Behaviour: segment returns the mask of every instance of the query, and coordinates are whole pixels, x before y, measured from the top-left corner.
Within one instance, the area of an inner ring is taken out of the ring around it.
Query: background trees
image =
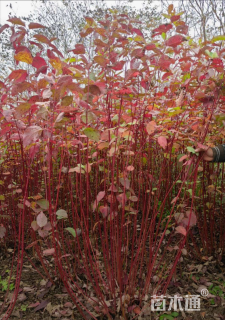
[[[185,13],[184,15],[185,19],[184,19],[189,26],[189,30],[193,33],[194,37],[203,39],[205,41],[211,39],[213,36],[225,33],[225,0],[178,0],[176,4],[178,11],[184,11]],[[163,8],[165,12],[169,4],[175,3],[173,2],[175,1],[161,0]]]
[[[68,1],[70,0],[54,1],[43,0],[38,2],[34,1],[34,12],[27,17],[21,17],[28,23],[32,21],[36,21],[47,27],[43,32],[46,37],[52,40],[57,49],[66,57],[70,56],[69,51],[74,49],[76,43],[81,42],[80,32],[86,23],[85,16],[93,17],[97,21],[101,19],[107,12],[110,13],[110,10],[117,10],[118,13],[127,13],[132,18],[141,18],[142,23],[145,24],[145,28],[144,32],[146,36],[150,37],[151,33],[148,29],[157,25],[160,20],[160,16],[156,6],[154,5],[152,0],[145,1],[142,7],[138,8],[133,5],[133,1],[111,1],[101,0],[93,1],[89,0],[85,1]],[[9,30],[5,30],[2,35],[1,52],[2,69],[0,70],[0,74],[3,75],[9,74],[11,68],[15,67],[12,65],[13,55],[12,45],[7,42]],[[88,38],[83,40],[84,45],[88,46]],[[12,17],[13,15],[13,4],[12,6]]]

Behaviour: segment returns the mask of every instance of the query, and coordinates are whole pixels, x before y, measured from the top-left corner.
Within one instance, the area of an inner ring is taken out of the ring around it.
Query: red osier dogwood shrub
[[[16,302],[24,256],[31,262],[30,256],[32,247],[42,266],[46,277],[52,282],[59,277],[85,320],[88,312],[95,320],[98,313],[104,313],[110,319],[120,311],[126,320],[129,313],[140,313],[144,298],[148,300],[153,293],[165,293],[182,252],[188,235],[197,251],[199,250],[192,229],[197,224],[205,254],[211,254],[217,245],[223,254],[225,234],[221,227],[225,222],[224,215],[216,218],[216,205],[223,207],[223,179],[219,179],[220,166],[215,172],[199,165],[201,159],[196,155],[193,147],[202,144],[212,145],[220,142],[224,134],[223,109],[224,98],[223,58],[224,50],[220,43],[225,37],[220,36],[207,43],[196,44],[188,35],[188,28],[170,5],[167,15],[169,22],[152,31],[152,40],[146,40],[143,35],[141,23],[123,14],[118,15],[114,12],[97,22],[87,17],[81,37],[86,45],[79,43],[72,51],[72,57],[65,59],[50,39],[35,30],[45,27],[34,22],[27,26],[20,18],[12,18],[8,20],[13,26],[5,25],[0,29],[11,28],[12,32],[10,40],[15,51],[15,68],[5,80],[0,82],[1,94],[1,130],[0,135],[1,151],[0,185],[1,191],[0,237],[7,246],[13,241],[17,266],[16,286],[10,307],[5,312],[4,319],[8,319]],[[215,238],[215,230],[223,231],[219,239]],[[54,268],[49,267],[51,258],[54,262]]]

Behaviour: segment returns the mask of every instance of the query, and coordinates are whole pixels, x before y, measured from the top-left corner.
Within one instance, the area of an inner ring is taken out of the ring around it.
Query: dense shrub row
[[[7,78],[0,82],[1,97],[0,114],[1,121],[0,142],[1,163],[0,172],[0,237],[3,244],[14,247],[17,266],[17,279],[14,298],[4,317],[8,319],[16,301],[24,258],[30,259],[32,251],[41,263],[47,278],[52,282],[60,278],[85,320],[87,311],[96,320],[96,314],[103,313],[110,319],[120,311],[125,319],[138,303],[141,308],[143,298],[154,293],[165,293],[178,262],[182,254],[210,255],[217,249],[218,258],[222,258],[224,247],[224,170],[223,165],[204,164],[194,150],[197,145],[205,144],[211,146],[222,141],[225,132],[223,108],[224,98],[223,36],[219,36],[206,43],[195,43],[188,34],[188,27],[181,19],[182,13],[177,13],[170,5],[167,16],[169,22],[152,30],[152,41],[147,43],[142,34],[142,24],[124,14],[117,15],[114,11],[99,22],[86,17],[86,25],[81,35],[83,42],[75,46],[70,57],[65,59],[54,45],[54,39],[47,39],[42,33],[34,33],[45,26],[35,23],[26,24],[19,18],[8,19],[12,26],[6,25],[0,29],[11,28],[12,32],[10,40],[15,50],[15,68]],[[49,267],[51,258],[54,262],[54,268]],[[187,241],[189,252],[184,248]]]

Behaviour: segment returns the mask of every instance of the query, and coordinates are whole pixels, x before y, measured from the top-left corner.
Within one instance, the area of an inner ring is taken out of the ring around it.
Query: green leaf
[[[74,228],[68,227],[64,229],[66,230],[72,234],[74,238],[75,236],[75,238],[80,235],[81,231],[80,229],[76,229],[76,231]]]
[[[116,114],[112,119],[112,121],[118,121],[118,114]]]
[[[86,111],[85,114],[84,112],[81,116],[82,121],[86,124],[90,123],[95,121],[97,117],[94,113],[90,112],[89,113],[88,111],[86,115]]]
[[[39,200],[36,202],[41,208],[45,210],[49,209],[49,204],[48,200],[44,199],[40,199],[42,200]]]
[[[218,56],[216,52],[210,52],[209,50],[205,50],[205,53],[211,58],[217,58]]]
[[[214,37],[211,41],[211,43],[213,43],[217,41],[221,41],[225,40],[225,35],[221,35]]]
[[[171,315],[166,314],[162,314],[159,318],[159,320],[165,320],[163,319],[173,320],[174,317]]]
[[[166,33],[163,32],[161,35],[164,41],[166,38]]]
[[[0,195],[0,199],[1,201],[5,200],[5,196],[4,195]]]
[[[190,152],[195,154],[196,152],[194,148],[192,147],[187,147],[187,150]]]
[[[66,211],[62,209],[60,209],[56,212],[57,218],[58,219],[64,219],[68,218],[68,215]]]
[[[171,315],[174,317],[176,317],[180,314],[177,312],[172,312]]]
[[[26,311],[27,309],[27,305],[21,305],[21,309],[22,311]]]
[[[73,100],[73,96],[71,94],[70,96],[66,96],[62,98],[61,105],[62,106],[68,106],[72,104]]]
[[[170,17],[170,15],[166,14],[162,14],[162,16],[169,19]]]
[[[70,227],[66,227],[68,228],[64,228],[69,232],[75,237],[76,237],[76,233],[74,229]]]
[[[100,137],[100,132],[97,130],[93,128],[90,127],[85,129],[84,128],[83,132],[88,138],[97,142],[99,141]]]
[[[89,76],[90,79],[94,81],[96,81],[96,77],[94,73],[92,71]]]

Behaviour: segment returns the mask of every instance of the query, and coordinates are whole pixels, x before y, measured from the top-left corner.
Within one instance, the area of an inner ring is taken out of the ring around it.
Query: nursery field
[[[120,320],[141,319],[225,319],[225,207],[224,164],[203,161],[203,153],[195,150],[216,146],[224,141],[225,129],[224,34],[207,41],[192,39],[180,13],[171,4],[165,16],[168,22],[152,29],[150,36],[145,36],[143,22],[113,10],[99,21],[86,16],[86,23],[80,35],[80,40],[66,58],[54,44],[55,38],[45,37],[45,26],[36,22],[28,23],[14,16],[0,29],[0,33],[11,30],[9,41],[14,49],[14,68],[6,78],[0,80],[0,319],[116,319]]]

